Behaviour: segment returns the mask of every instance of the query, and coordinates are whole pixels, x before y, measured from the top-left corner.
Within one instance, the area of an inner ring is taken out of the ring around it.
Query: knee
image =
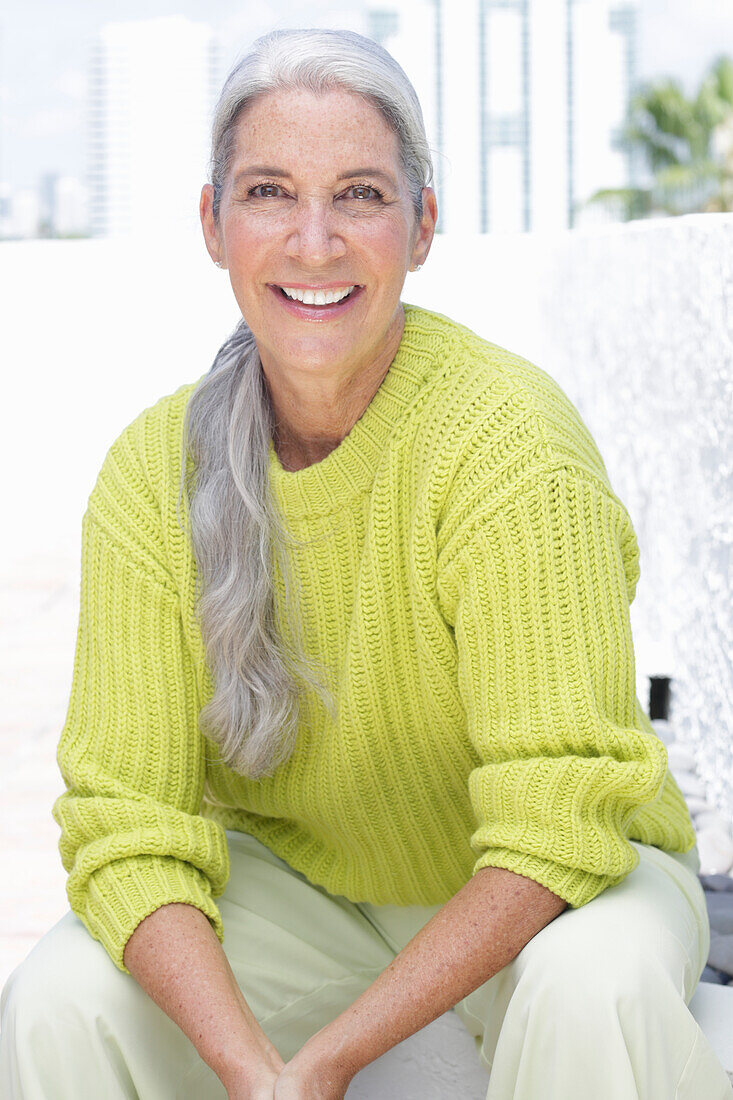
[[[534,937],[514,962],[519,963],[517,988],[522,987],[535,1002],[544,1000],[556,1010],[563,1007],[570,1013],[582,1013],[602,1005],[655,1004],[662,986],[667,990],[673,986],[671,966],[663,951],[649,950],[642,938],[613,936],[599,937],[578,928],[572,928],[567,921],[564,929],[556,928],[555,934],[542,939]],[[673,937],[669,949],[674,950]],[[682,967],[685,961],[680,958],[679,963]]]
[[[53,1021],[54,1032],[65,1026],[78,1026],[81,1021],[96,1016],[116,976],[124,981],[126,977],[113,964],[100,944],[95,942],[78,919],[69,913],[38,942],[23,962],[12,972],[3,989],[0,1001],[0,1030],[8,1029],[19,1038],[34,1033],[48,1021]]]

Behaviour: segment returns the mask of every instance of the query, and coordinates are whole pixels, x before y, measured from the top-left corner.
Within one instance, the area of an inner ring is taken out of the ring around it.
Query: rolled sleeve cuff
[[[171,903],[185,903],[200,909],[211,922],[219,942],[223,944],[224,932],[220,911],[214,901],[209,880],[198,868],[175,857],[140,855],[112,861],[95,871],[88,881],[83,904],[78,904],[70,897],[72,909],[93,937],[102,944],[117,968],[125,973],[130,973],[123,960],[126,944],[139,924],[156,909]]]
[[[505,848],[487,848],[478,859],[473,867],[473,875],[482,868],[494,866],[507,869],[542,884],[573,908],[579,908],[591,901],[606,889],[620,883],[639,862],[638,853],[629,845],[631,866],[624,873],[617,875],[605,875],[565,866],[534,855]]]

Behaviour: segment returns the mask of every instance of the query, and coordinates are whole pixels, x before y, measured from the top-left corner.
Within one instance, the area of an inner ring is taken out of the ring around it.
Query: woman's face
[[[397,138],[377,109],[361,98],[341,89],[319,95],[303,90],[290,90],[260,96],[238,119],[233,163],[222,193],[218,222],[212,218],[213,188],[208,184],[201,193],[201,217],[208,250],[228,271],[238,306],[253,333],[266,370],[289,374],[300,371],[348,379],[376,362],[399,337],[403,320],[400,296],[408,269],[425,259],[433,236],[437,212],[433,189],[423,189],[423,217],[418,224],[400,165]],[[351,287],[353,291],[336,303],[321,304],[327,290],[338,297]],[[308,295],[312,302],[291,299],[282,288]],[[310,296],[321,290],[315,305]]]

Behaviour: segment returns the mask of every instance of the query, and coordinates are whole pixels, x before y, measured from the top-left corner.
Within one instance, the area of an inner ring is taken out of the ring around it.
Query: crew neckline
[[[269,482],[271,490],[285,517],[311,518],[328,515],[343,506],[350,498],[370,491],[379,461],[387,447],[388,441],[420,391],[430,366],[435,364],[435,358],[418,338],[421,319],[426,319],[427,311],[403,301],[405,321],[402,337],[394,358],[379,387],[360,417],[342,441],[323,459],[300,470],[289,471],[282,466],[271,436],[269,440]]]

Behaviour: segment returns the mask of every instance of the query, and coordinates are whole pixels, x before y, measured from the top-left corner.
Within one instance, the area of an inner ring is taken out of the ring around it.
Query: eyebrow
[[[390,174],[376,167],[362,167],[339,174],[337,180],[343,180],[361,176],[369,176],[383,180],[392,188],[397,189],[396,181]],[[265,175],[277,178],[288,178],[290,174],[280,168],[264,165],[253,165],[243,169],[235,176],[234,184],[236,185],[243,178],[256,175]]]

